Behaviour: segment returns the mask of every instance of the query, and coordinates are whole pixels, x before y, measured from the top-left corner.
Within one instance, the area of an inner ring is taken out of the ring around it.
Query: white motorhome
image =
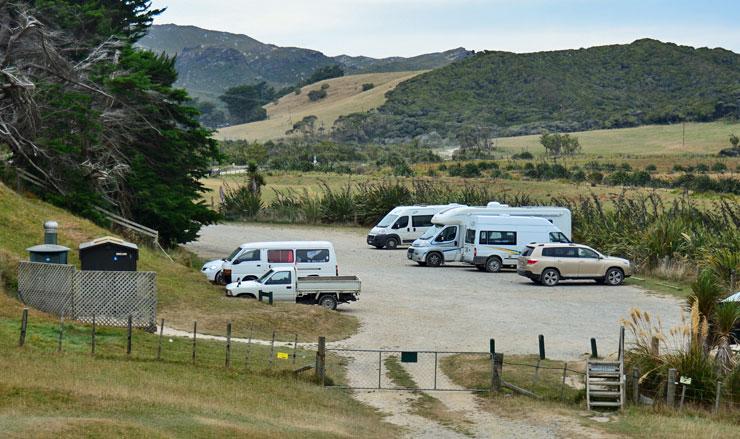
[[[434,215],[440,212],[453,207],[462,207],[458,204],[450,204],[446,205],[435,205],[399,206],[390,211],[383,219],[371,229],[367,237],[367,243],[378,248],[394,249],[403,244],[409,244],[424,234],[433,225],[431,220]]]
[[[462,262],[462,253],[466,231],[466,226],[473,216],[495,216],[500,215],[538,217],[546,219],[560,230],[562,236],[558,236],[559,242],[571,242],[571,213],[569,209],[560,207],[535,206],[513,207],[495,202],[491,202],[486,206],[457,206],[446,209],[436,214],[432,219],[434,226],[428,229],[425,234],[413,242],[407,253],[407,258],[422,265],[433,266],[438,266],[447,262]]]
[[[222,265],[223,278],[226,283],[258,279],[271,269],[278,267],[294,267],[300,277],[315,276],[338,276],[338,268],[335,251],[331,242],[325,241],[286,241],[284,242],[258,242],[242,244],[228,257],[224,261]]]
[[[518,257],[528,244],[537,243],[563,242],[565,237],[561,230],[545,218],[502,215],[496,216],[472,216],[465,226],[466,232],[462,258],[465,263],[475,265],[480,271],[499,272],[503,266],[517,266]]]

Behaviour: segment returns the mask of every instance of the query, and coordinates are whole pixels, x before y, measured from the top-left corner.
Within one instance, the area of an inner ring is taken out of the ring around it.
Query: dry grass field
[[[400,83],[423,72],[417,72],[397,72],[354,75],[330,79],[303,87],[298,95],[292,93],[283,97],[275,104],[269,104],[265,107],[268,114],[267,120],[222,128],[214,136],[220,140],[242,139],[264,141],[287,136],[286,131],[290,130],[293,124],[312,114],[318,118],[316,127],[323,125],[328,131],[339,116],[357,112],[367,111],[376,108],[385,102],[385,94],[396,87]],[[312,103],[308,97],[309,91],[321,89],[324,84],[329,85],[327,97]],[[374,83],[374,88],[363,92],[361,86],[366,83]]]

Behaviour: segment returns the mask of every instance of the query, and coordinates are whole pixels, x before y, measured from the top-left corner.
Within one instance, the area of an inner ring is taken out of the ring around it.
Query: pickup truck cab
[[[297,277],[295,267],[289,267],[275,267],[256,280],[234,282],[226,286],[226,295],[230,297],[239,297],[258,298],[260,291],[266,293],[273,293],[273,301],[285,301],[306,304],[317,304],[325,308],[334,310],[341,303],[347,303],[358,300],[362,282],[355,276],[319,276]]]

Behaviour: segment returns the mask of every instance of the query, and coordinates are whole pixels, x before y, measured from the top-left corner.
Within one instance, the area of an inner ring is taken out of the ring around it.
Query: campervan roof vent
[[[510,206],[506,204],[502,204],[498,202],[492,201],[487,204],[487,207],[491,208],[500,207],[508,207]]]

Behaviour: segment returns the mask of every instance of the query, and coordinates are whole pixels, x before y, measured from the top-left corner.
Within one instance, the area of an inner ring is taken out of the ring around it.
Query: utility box
[[[79,249],[79,256],[81,264],[81,270],[86,271],[137,271],[137,264],[139,251],[137,245],[114,237],[106,236],[92,241],[80,244]]]
[[[67,264],[68,258],[69,248],[63,246],[57,245],[57,237],[58,223],[54,221],[48,221],[44,223],[44,244],[31,247],[26,250],[29,252],[29,258],[31,262],[58,264]]]

